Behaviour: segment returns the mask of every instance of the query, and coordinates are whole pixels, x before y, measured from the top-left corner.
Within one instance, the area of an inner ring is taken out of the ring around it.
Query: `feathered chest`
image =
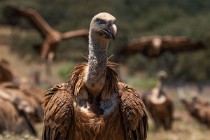
[[[83,113],[84,115],[88,117],[95,116],[100,116],[104,117],[108,116],[119,108],[120,101],[120,97],[118,93],[114,93],[110,98],[102,99],[101,96],[97,97],[94,97],[89,94],[86,92],[78,94],[81,96],[77,96],[74,101],[74,107],[77,113],[78,112]]]
[[[83,64],[76,67],[73,71],[71,75],[71,79],[68,85],[70,93],[72,93],[74,97],[74,108],[79,112],[83,113],[87,115],[92,114],[106,116],[110,114],[112,112],[119,106],[120,100],[120,96],[118,92],[118,77],[116,72],[114,69],[115,64],[111,63],[108,63],[105,78],[105,84],[104,82],[102,88],[98,94],[93,93],[95,92],[94,90],[90,90],[86,84],[85,74],[87,68],[87,64]]]
[[[122,139],[121,137],[123,136],[122,123],[120,111],[120,98],[116,92],[110,99],[105,100],[93,101],[89,101],[78,99],[74,102],[75,123],[76,121],[75,127],[75,135],[76,139],[82,139],[86,138],[87,140],[91,139]]]
[[[85,64],[77,66],[73,71],[71,75],[71,79],[69,83],[69,87],[70,87],[69,91],[73,94],[74,99],[73,104],[74,110],[75,128],[75,135],[76,139],[82,139],[86,138],[95,139],[102,139],[102,135],[104,139],[122,139],[123,134],[122,133],[123,130],[118,128],[122,128],[122,123],[120,111],[121,97],[118,90],[118,77],[116,72],[114,69],[115,64],[111,63],[108,63],[105,78],[105,83],[97,97],[96,94],[92,93],[95,90],[90,90],[87,86],[85,82],[85,72],[87,65]]]

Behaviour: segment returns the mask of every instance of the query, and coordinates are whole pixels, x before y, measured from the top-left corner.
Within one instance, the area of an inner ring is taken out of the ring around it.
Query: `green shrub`
[[[66,65],[60,66],[57,71],[57,73],[59,76],[61,78],[65,80],[68,80],[69,75],[73,68],[74,68],[75,64],[72,62]]]

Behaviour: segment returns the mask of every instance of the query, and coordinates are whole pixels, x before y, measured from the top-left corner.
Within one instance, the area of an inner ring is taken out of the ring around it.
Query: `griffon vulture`
[[[58,85],[48,91],[45,96],[44,107],[44,119],[43,140],[50,140],[54,139],[65,140],[94,140],[98,139],[103,140],[131,140],[135,139],[142,140],[146,140],[148,127],[147,120],[147,112],[141,99],[137,92],[126,84],[119,81],[115,68],[116,68],[116,64],[107,61],[107,50],[110,40],[115,38],[117,33],[117,28],[115,24],[115,17],[107,13],[103,12],[94,16],[90,23],[89,38],[89,51],[88,62],[77,66],[73,69],[69,82]]]
[[[16,103],[14,102],[16,98],[21,101],[22,100],[24,100],[30,104],[31,108],[33,108],[33,111],[29,113],[30,119],[34,121],[35,122],[42,122],[43,118],[43,110],[41,106],[42,100],[42,93],[43,93],[41,89],[37,89],[32,87],[28,88],[27,88],[17,81],[13,80],[15,79],[9,67],[9,63],[5,60],[3,58],[0,62],[0,76],[2,79],[0,82],[0,89],[2,96],[4,92],[5,96],[7,93],[8,100],[10,97],[10,99],[14,98],[14,100],[9,100],[7,101],[11,101],[12,105]],[[5,77],[9,77],[10,78],[5,78]],[[2,105],[4,104],[0,104],[0,106]],[[2,74],[3,78],[1,76]],[[9,76],[6,75],[8,74]]]
[[[143,95],[143,100],[146,106],[150,113],[155,125],[155,128],[157,129],[162,125],[166,131],[172,128],[173,118],[173,105],[174,107],[173,102],[171,98],[163,89],[163,80],[165,79],[167,75],[164,71],[160,71],[158,74],[159,80],[156,87],[149,93]]]
[[[205,125],[209,128],[210,128],[210,103],[206,101],[204,101],[198,98],[197,96],[193,97],[191,101],[187,100],[184,96],[184,94],[182,90],[183,89],[179,89],[179,96],[180,100],[187,110],[191,116],[197,120],[199,122]]]
[[[15,84],[11,82],[3,82],[5,83],[0,83],[0,91],[2,95],[7,95],[8,99],[11,98],[9,99],[15,98],[13,99],[15,100],[7,100],[9,101],[13,104],[16,102],[13,102],[17,100],[14,99],[18,99],[20,101],[28,102],[26,103],[30,106],[31,110],[30,112],[26,112],[30,119],[31,120],[34,122],[42,122],[43,120],[43,110],[41,105],[42,103],[42,95],[43,91],[38,89],[32,88],[27,89],[23,89],[18,86]],[[1,95],[0,96],[1,98]]]
[[[33,122],[30,118],[30,114],[32,117],[34,112],[35,112],[33,106],[25,99],[20,96],[20,94],[22,94],[19,90],[13,89],[9,89],[2,87],[0,87],[0,133],[4,132],[5,131],[11,131],[17,133],[21,133],[25,131],[25,130],[29,130],[30,133],[34,135],[37,135],[37,132],[33,124]],[[13,91],[11,90],[15,90],[15,92]]]
[[[61,41],[77,37],[81,37],[88,38],[88,30],[84,29],[83,29],[62,33],[52,28],[42,17],[38,12],[30,8],[22,7],[16,7],[8,6],[5,10],[5,15],[9,17],[11,19],[8,19],[11,24],[13,25],[17,24],[17,18],[23,17],[27,19],[32,26],[38,31],[43,39],[44,40],[42,44],[34,45],[35,49],[40,53],[42,59],[50,59],[51,62],[54,57],[56,49]]]
[[[125,45],[121,47],[122,48],[117,50],[117,55],[130,55],[138,53],[142,53],[144,55],[148,57],[155,57],[159,56],[163,53],[166,52],[177,53],[181,52],[192,51],[204,48],[204,44],[200,41],[197,41],[189,39],[185,37],[181,37],[165,36],[149,36],[147,37],[143,37],[138,39],[134,39],[130,41]]]

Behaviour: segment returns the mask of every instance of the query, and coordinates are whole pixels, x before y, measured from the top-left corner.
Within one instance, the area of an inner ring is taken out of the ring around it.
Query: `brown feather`
[[[47,140],[51,138],[56,138],[60,140],[65,139],[74,139],[78,140],[82,139],[89,140],[97,139],[106,140],[108,139],[113,140],[119,139],[120,140],[125,140],[123,139],[131,140],[137,138],[141,140],[146,139],[148,126],[147,123],[147,113],[144,105],[140,97],[135,90],[122,83],[119,83],[118,77],[115,69],[117,65],[113,63],[109,62],[107,68],[106,81],[107,81],[101,93],[101,99],[106,99],[116,93],[118,93],[119,98],[121,102],[117,108],[107,116],[105,116],[94,110],[94,109],[87,113],[83,112],[77,107],[74,104],[75,100],[86,90],[83,78],[87,65],[86,63],[76,66],[71,73],[71,77],[69,82],[55,87],[50,90],[45,94],[44,109],[44,124],[43,139]]]
[[[162,53],[166,52],[177,53],[183,52],[194,51],[201,49],[204,49],[205,47],[202,41],[200,41],[189,39],[185,37],[164,36],[163,36],[149,36],[145,37],[142,37],[137,39],[133,39],[123,46],[117,51],[117,55],[130,55],[130,56],[137,53],[141,53],[146,56],[149,57],[156,57],[162,55]]]
[[[121,95],[121,101],[122,99],[121,107],[123,119],[123,121],[125,129],[126,139],[132,139],[135,137],[133,136],[134,134],[136,138],[137,137],[142,140],[146,139],[147,135],[148,124],[147,123],[147,112],[145,108],[145,106],[141,99],[139,95],[134,89],[130,88],[127,84],[123,83],[119,83],[119,91]]]
[[[34,98],[29,97],[21,90],[17,88],[0,87],[0,99],[2,99],[2,101],[1,105],[6,105],[6,104],[2,102],[7,102],[8,104],[6,110],[4,109],[6,108],[1,108],[6,106],[2,106],[0,107],[0,120],[2,119],[3,121],[0,125],[5,126],[3,125],[11,124],[12,127],[13,125],[15,129],[11,129],[10,127],[6,128],[8,127],[3,128],[4,131],[12,131],[16,133],[22,133],[23,131],[23,129],[21,128],[21,124],[25,126],[27,127],[30,132],[34,135],[37,135],[37,133],[33,125],[33,124],[35,120],[34,118],[36,118],[37,121],[37,116],[36,112],[38,107],[36,103],[33,99]],[[20,118],[21,122],[22,123],[20,124],[14,120],[11,120],[14,118]],[[11,117],[5,118],[4,118],[4,115],[8,115]],[[16,125],[20,127],[20,128],[16,128]],[[16,129],[20,129],[20,131],[18,130],[14,130]],[[2,117],[1,115],[2,113],[3,115]],[[15,110],[15,114],[14,112]]]
[[[189,101],[183,98],[184,99],[181,99],[182,104],[184,105],[192,117],[193,117],[199,122],[205,125],[209,128],[210,128],[210,103],[200,99],[197,98],[199,97],[193,97],[195,98],[191,101]]]

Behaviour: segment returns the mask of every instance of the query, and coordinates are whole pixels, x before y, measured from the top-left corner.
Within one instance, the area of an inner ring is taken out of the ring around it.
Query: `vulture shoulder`
[[[128,86],[127,84],[119,82],[118,84],[119,88],[119,92],[121,96],[121,109],[122,117],[124,128],[125,134],[127,139],[136,139],[145,140],[147,136],[148,124],[147,119],[148,121],[148,117],[146,109],[144,104],[140,96],[137,92],[137,91]]]
[[[47,92],[45,95],[45,99],[43,104],[44,112],[44,124],[45,122],[42,138],[44,140],[55,140],[60,139],[58,140],[68,139],[68,133],[70,130],[70,125],[73,121],[72,122],[73,116],[73,97],[67,87],[68,85],[68,83],[64,83],[60,85],[58,85],[56,86],[47,91]]]

